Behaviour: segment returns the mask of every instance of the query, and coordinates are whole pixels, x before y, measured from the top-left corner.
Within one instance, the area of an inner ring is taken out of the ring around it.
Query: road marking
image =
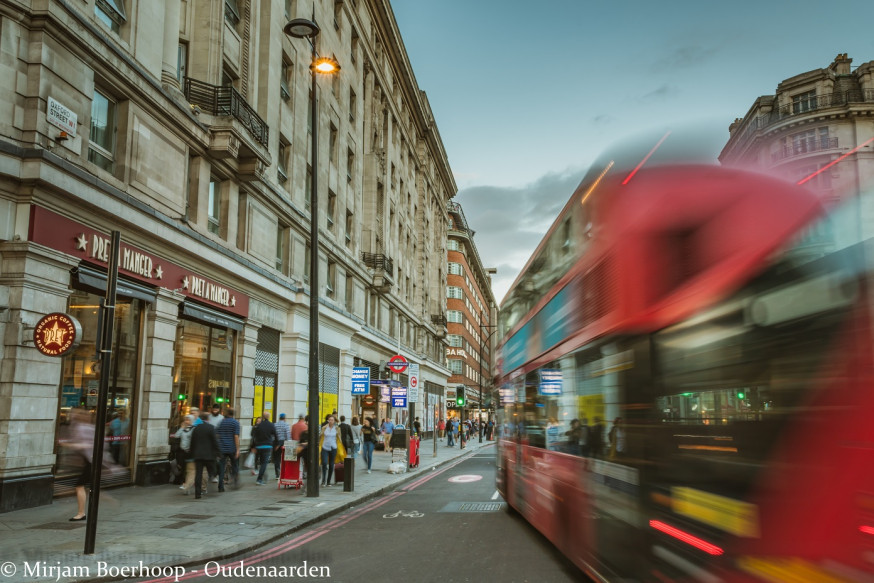
[[[401,510],[396,511],[396,512],[383,515],[383,518],[396,518],[400,516],[403,517],[419,518],[424,516],[424,514],[417,511],[411,511],[405,512]]]
[[[482,475],[461,475],[459,476],[455,476],[448,479],[449,482],[454,483],[468,483],[478,481],[482,479]]]
[[[491,500],[495,500],[499,498],[500,494],[499,495],[499,491],[496,490],[494,494],[492,495]]]

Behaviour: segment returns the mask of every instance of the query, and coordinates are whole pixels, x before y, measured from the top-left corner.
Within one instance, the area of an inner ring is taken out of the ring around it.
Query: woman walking
[[[345,450],[343,447],[342,440],[338,439],[339,435],[339,428],[335,425],[336,421],[334,415],[329,415],[327,419],[327,423],[322,429],[322,433],[320,441],[322,481],[322,486],[330,486],[333,475],[335,463],[341,463],[345,456]]]
[[[362,436],[362,427],[359,423],[358,416],[353,416],[351,426],[353,442],[353,448],[350,454],[349,454],[352,459],[356,459],[361,446]]]
[[[373,454],[378,438],[378,430],[374,427],[370,418],[364,418],[364,423],[361,427],[361,433],[362,451],[363,457],[367,464],[367,474],[371,473],[372,467]]]

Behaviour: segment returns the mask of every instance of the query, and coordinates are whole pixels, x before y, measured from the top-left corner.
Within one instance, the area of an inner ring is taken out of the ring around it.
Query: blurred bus
[[[590,577],[605,581],[874,581],[874,385],[868,273],[870,246],[863,235],[864,207],[858,196],[828,211],[804,188],[753,172],[702,164],[659,164],[650,151],[638,167],[605,159],[586,176],[516,280],[501,305],[496,406],[498,429],[498,488],[512,510],[528,520]]]

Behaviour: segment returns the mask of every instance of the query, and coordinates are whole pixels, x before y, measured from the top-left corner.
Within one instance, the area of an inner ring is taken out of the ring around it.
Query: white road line
[[[499,495],[499,491],[496,490],[494,494],[492,495],[491,500],[495,500],[499,498],[500,494]]]

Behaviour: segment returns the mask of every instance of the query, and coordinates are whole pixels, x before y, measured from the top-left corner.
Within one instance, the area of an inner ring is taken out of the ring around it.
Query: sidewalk
[[[439,440],[435,458],[432,439],[423,441],[420,450],[420,467],[403,474],[389,474],[387,470],[392,455],[381,451],[375,452],[372,473],[368,475],[362,457],[356,459],[355,492],[343,492],[343,484],[319,489],[319,497],[307,498],[304,489],[278,489],[272,480],[265,486],[258,486],[248,470],[241,470],[242,488],[217,493],[217,484],[210,483],[208,495],[200,500],[184,495],[176,484],[143,488],[134,486],[102,491],[95,554],[84,556],[85,522],[68,522],[76,512],[75,497],[56,499],[52,505],[0,514],[0,558],[4,571],[0,575],[1,582],[47,580],[64,582],[95,579],[100,561],[110,566],[147,565],[196,565],[249,550],[388,492],[409,480],[425,476],[434,469],[496,442],[474,439],[463,449],[446,447],[446,440]],[[24,576],[25,562],[32,567],[39,560],[56,571],[45,572],[45,577]],[[67,576],[59,567],[87,567],[91,577]],[[7,564],[12,563],[18,570],[13,576]],[[274,472],[271,464],[266,475],[271,478]]]

